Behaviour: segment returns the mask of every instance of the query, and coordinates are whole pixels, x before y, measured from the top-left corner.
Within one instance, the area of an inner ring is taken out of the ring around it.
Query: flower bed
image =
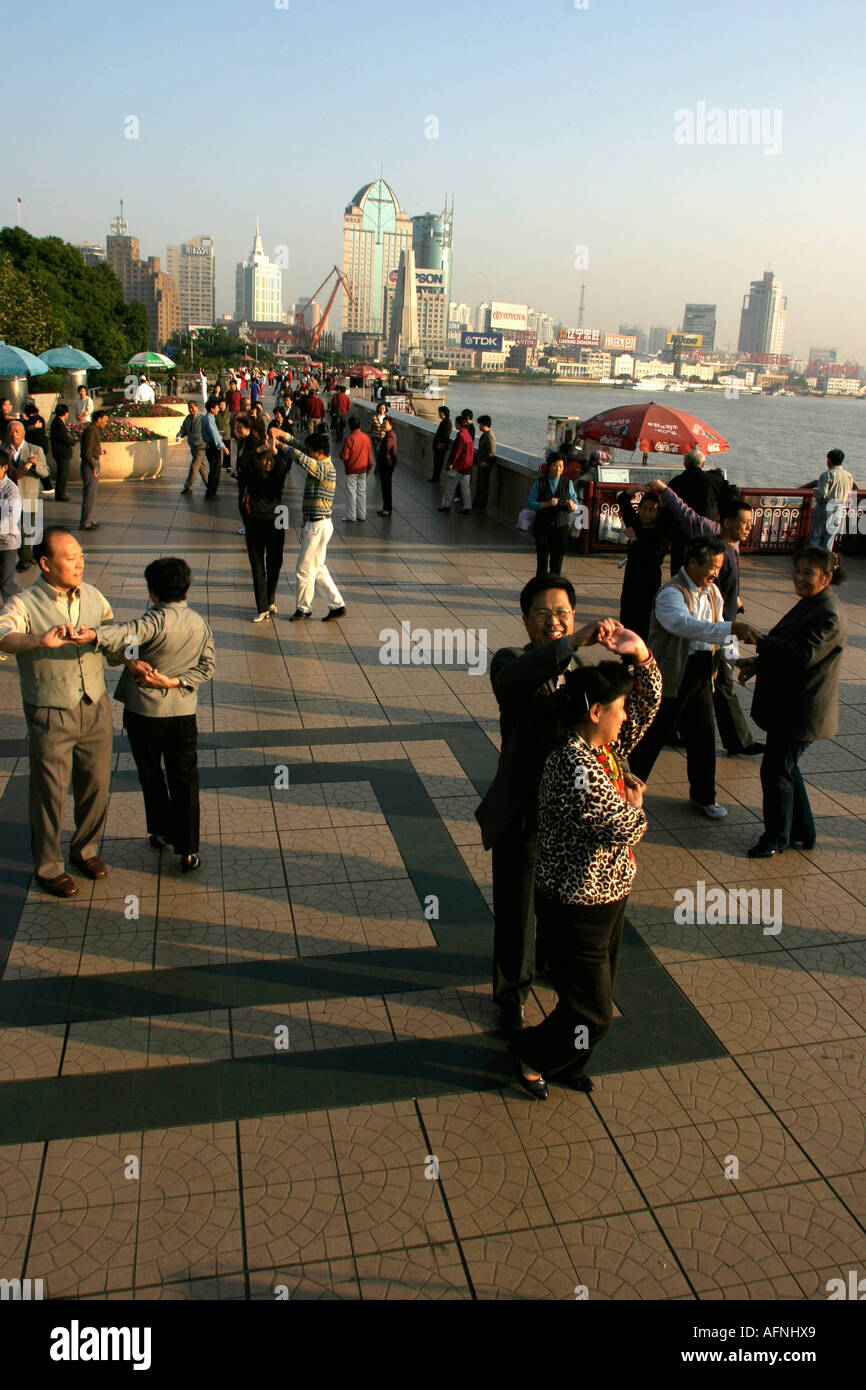
[[[101,429],[103,443],[127,442],[135,443],[158,439],[160,437],[153,431],[131,425],[121,418],[109,418],[108,424]],[[85,426],[81,424],[71,425],[71,431],[76,439],[80,439]]]
[[[173,408],[162,399],[155,403],[126,401],[110,408],[109,413],[112,418],[116,417],[133,419],[138,418],[160,418],[181,415],[185,412]]]
[[[150,430],[136,427],[124,420],[115,418],[110,420],[101,432],[105,451],[100,462],[100,478],[106,481],[116,481],[131,477],[150,478],[159,476],[167,458],[167,439]],[[85,426],[75,425],[71,427],[74,436],[79,439]]]

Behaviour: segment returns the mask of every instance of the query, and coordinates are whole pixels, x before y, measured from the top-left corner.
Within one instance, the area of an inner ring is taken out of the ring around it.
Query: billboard
[[[613,334],[605,333],[603,336],[603,349],[606,351],[617,351],[632,352],[636,351],[637,345],[637,336],[629,334]]]
[[[433,269],[416,267],[415,279],[416,283],[416,289],[445,288],[446,282],[446,275],[444,271]],[[396,287],[399,273],[397,269],[392,269],[387,276],[390,287]]]
[[[679,348],[693,349],[702,347],[703,338],[702,334],[676,332],[669,332],[666,336],[666,343],[670,345],[672,344]]]
[[[476,351],[484,351],[501,352],[503,348],[503,337],[501,333],[485,333],[461,332],[460,347]]]
[[[754,363],[772,367],[787,367],[790,362],[790,356],[786,354],[779,354],[766,353],[762,354],[753,354],[749,360]]]
[[[561,329],[558,334],[557,343],[568,345],[599,348],[601,341],[601,334],[600,330],[585,328],[571,329]]]
[[[490,307],[490,329],[494,331],[511,330],[526,331],[528,327],[528,306],[502,302],[492,301]]]
[[[536,347],[538,343],[537,333],[528,332],[519,332],[515,334],[513,341],[515,345],[520,346]]]

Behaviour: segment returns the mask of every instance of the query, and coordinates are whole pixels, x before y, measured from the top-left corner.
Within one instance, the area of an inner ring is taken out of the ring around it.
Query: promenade
[[[532,545],[482,515],[439,515],[437,490],[398,467],[392,518],[344,525],[340,480],[328,564],[349,609],[343,621],[292,623],[297,529],[289,531],[277,619],[257,626],[234,484],[225,474],[217,501],[179,496],[189,453],[173,446],[162,478],[99,486],[100,531],[85,537],[86,573],[123,619],[145,607],[144,564],[160,554],[184,555],[194,572],[190,599],[214,630],[218,670],[199,701],[203,869],[188,876],[146,843],[141,795],[115,701],[115,767],[103,855],[111,874],[65,903],[32,885],[26,808],[27,756],[14,658],[1,664],[0,815],[0,1277],[42,1279],[48,1299],[529,1299],[826,1300],[826,1282],[866,1268],[866,564],[853,559],[840,597],[849,615],[838,738],[811,748],[803,761],[818,828],[818,848],[754,862],[745,856],[760,827],[758,759],[719,759],[718,786],[728,819],[712,824],[688,806],[684,755],[666,749],[653,772],[616,993],[618,1019],[594,1057],[592,1097],[552,1085],[549,1103],[535,1103],[517,1087],[490,997],[490,866],[472,813],[497,764],[498,717],[488,678],[463,669],[381,665],[379,632],[409,619],[413,627],[486,629],[489,652],[523,641],[516,595],[536,568]],[[780,891],[780,924],[678,925],[673,893],[699,886]],[[745,556],[740,580],[748,619],[766,631],[795,601],[787,558]],[[622,575],[613,556],[569,557],[565,569],[578,590],[578,621],[617,613]],[[537,987],[526,1011],[533,1022],[552,1006],[552,991]],[[46,505],[47,520],[78,524],[75,502]],[[297,524],[302,480],[293,469],[285,497]]]

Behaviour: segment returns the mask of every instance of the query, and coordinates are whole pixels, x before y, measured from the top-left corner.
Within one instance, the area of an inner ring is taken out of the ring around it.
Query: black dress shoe
[[[591,1093],[595,1090],[594,1083],[589,1076],[582,1074],[576,1077],[571,1077],[567,1080],[570,1088],[583,1093]]]
[[[345,604],[335,609],[329,609],[328,613],[322,618],[321,622],[327,622],[340,619],[345,615],[346,611]]]
[[[169,847],[169,842],[162,835],[150,834],[148,837],[148,842],[150,846],[158,850]]]
[[[199,855],[195,854],[181,856],[181,869],[184,874],[200,869],[201,861]]]
[[[816,838],[803,840],[793,839],[789,842],[789,847],[794,848],[801,848],[806,851],[810,851],[814,849],[817,843]]]
[[[747,852],[748,856],[753,859],[768,859],[783,851],[782,849],[771,846],[759,840],[756,844],[751,847]]]
[[[521,1030],[526,1027],[524,1004],[518,1000],[507,1000],[500,1008],[500,1026],[503,1032],[513,1032]]]
[[[524,1075],[520,1062],[518,1061],[516,1067],[518,1080],[523,1089],[536,1099],[546,1101],[549,1097],[549,1091],[548,1086],[544,1078],[540,1076],[536,1080],[531,1080]]]
[[[312,614],[299,608],[290,616],[289,621],[292,622],[298,621],[304,619],[310,619]]]

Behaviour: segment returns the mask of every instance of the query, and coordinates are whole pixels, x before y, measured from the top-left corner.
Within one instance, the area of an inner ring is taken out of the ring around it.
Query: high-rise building
[[[236,287],[235,320],[249,323],[276,324],[283,322],[282,294],[282,270],[265,255],[257,217],[254,243],[249,259],[236,264]]]
[[[215,321],[215,277],[214,244],[212,236],[202,235],[190,239],[183,244],[167,246],[167,268],[177,284],[181,313],[181,328],[212,326]]]
[[[344,212],[344,272],[351,284],[354,301],[343,293],[342,316],[343,335],[350,334],[348,352],[362,351],[371,346],[374,339],[382,341],[386,335],[385,312],[385,294],[391,271],[398,271],[401,252],[412,248],[413,223],[403,210],[390,186],[381,178],[359,189]]]
[[[76,251],[77,249],[88,266],[97,266],[106,263],[106,251],[105,247],[99,244],[89,243],[74,243]]]
[[[106,256],[108,263],[121,283],[126,303],[141,302],[146,309],[149,326],[149,346],[159,349],[179,334],[181,325],[180,305],[176,283],[171,275],[161,270],[159,257],[150,257],[146,262],[140,259],[139,240],[127,234],[128,223],[122,215],[111,222],[112,230],[106,240]]]
[[[818,364],[823,364],[836,363],[838,359],[838,350],[834,347],[809,347],[808,362]]]
[[[662,325],[651,325],[649,336],[648,351],[651,355],[663,350],[666,346],[667,335],[675,330]]]
[[[451,282],[453,210],[449,211],[447,205],[441,214],[426,213],[412,218],[413,232],[413,246],[416,267],[423,268],[444,274],[444,291],[446,302],[450,302]]]
[[[768,354],[781,354],[783,350],[787,305],[787,298],[783,296],[781,282],[775,279],[772,271],[766,271],[760,280],[751,282],[750,291],[745,295],[741,313],[738,352],[752,356]]]
[[[716,319],[716,305],[692,303],[686,303],[684,311],[682,329],[683,333],[700,334],[702,338],[701,351],[713,350],[715,345]]]
[[[490,326],[490,321],[489,317],[491,306],[490,302],[482,301],[474,311],[473,320],[476,332],[484,332],[489,330]]]
[[[647,352],[648,344],[648,336],[646,331],[638,325],[632,325],[620,323],[618,331],[621,336],[634,336],[637,340],[635,351],[640,354]]]
[[[552,316],[536,310],[530,307],[528,311],[527,322],[527,331],[536,335],[538,346],[546,346],[553,342],[554,322]]]

